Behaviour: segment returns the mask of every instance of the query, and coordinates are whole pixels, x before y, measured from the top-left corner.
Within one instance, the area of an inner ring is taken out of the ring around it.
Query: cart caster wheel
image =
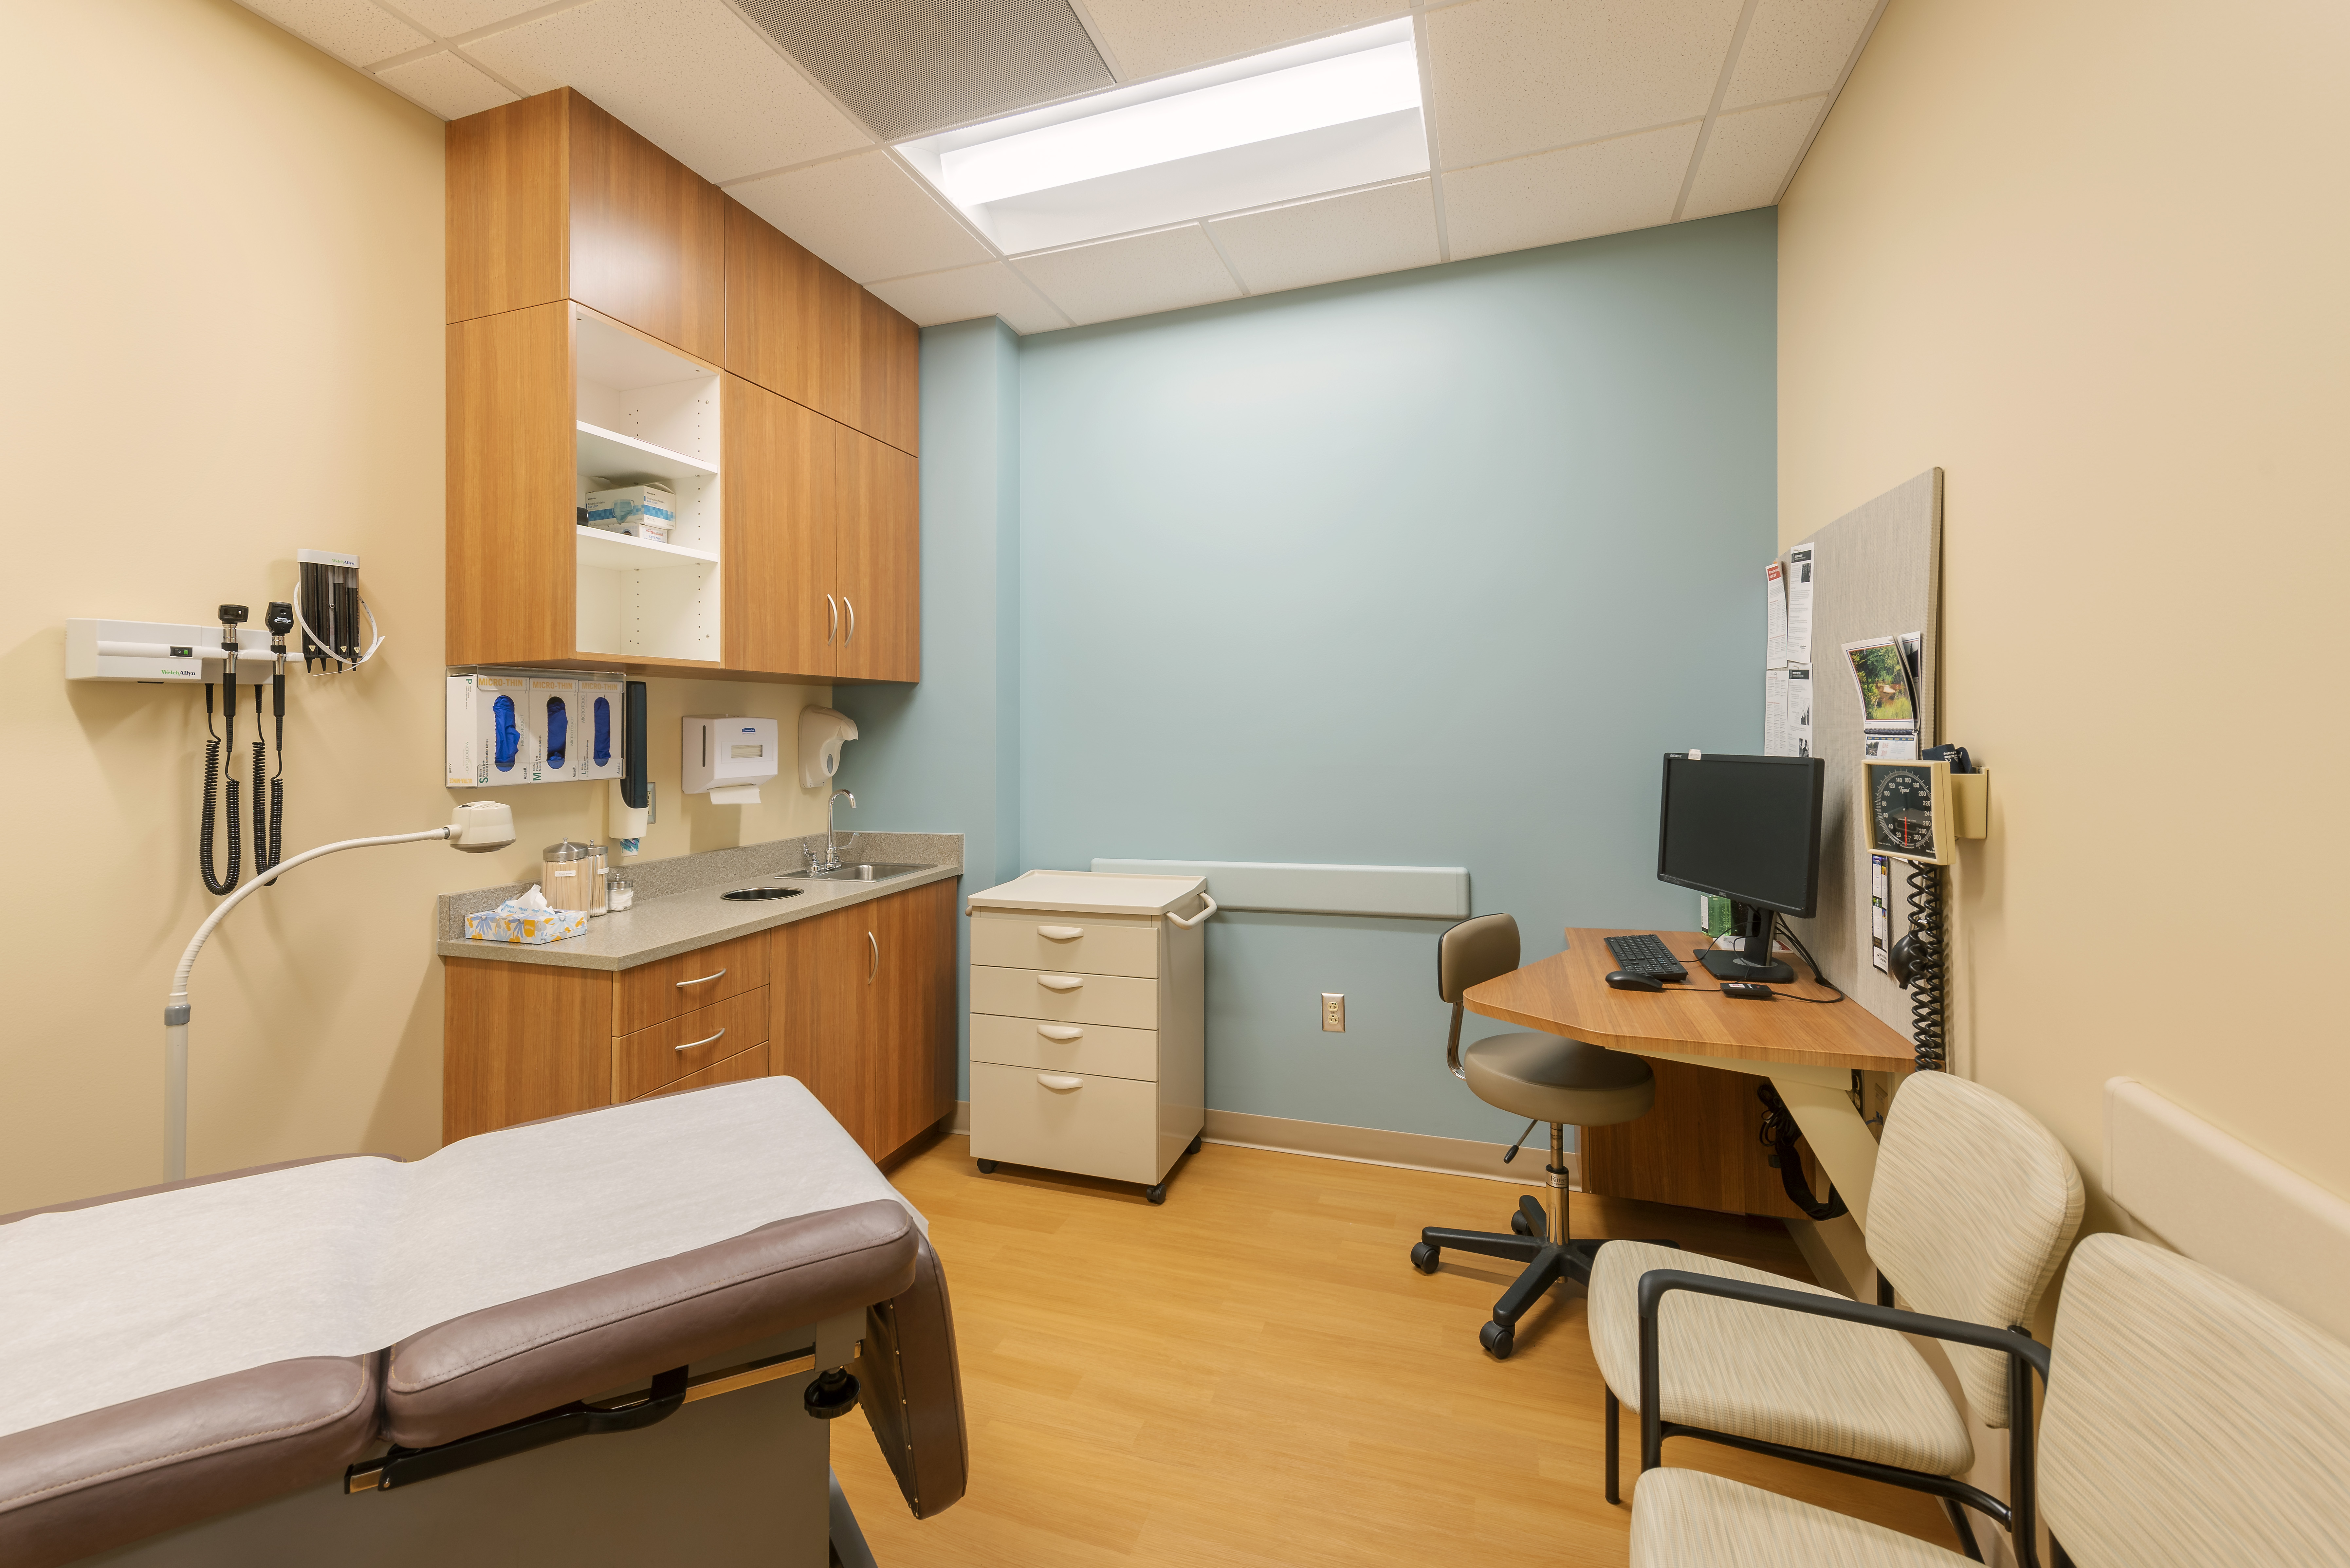
[[[997,1168],[997,1162],[992,1159],[982,1158],[975,1161],[978,1170],[983,1174],[993,1174]]]
[[[1190,1155],[1195,1155],[1201,1151],[1203,1140],[1203,1134],[1196,1134],[1186,1147],[1186,1153]]]
[[[1531,1236],[1533,1232],[1526,1216],[1521,1211],[1513,1211],[1510,1220],[1510,1227],[1513,1232],[1521,1236]]]
[[[1514,1335],[1513,1328],[1495,1323],[1489,1322],[1481,1328],[1479,1335],[1481,1345],[1495,1360],[1507,1360],[1514,1349]]]
[[[1409,1252],[1410,1262],[1417,1271],[1424,1274],[1433,1274],[1439,1267],[1440,1249],[1423,1241],[1414,1244]]]
[[[1167,1184],[1161,1183],[1146,1187],[1144,1195],[1152,1205],[1163,1204],[1167,1196]]]

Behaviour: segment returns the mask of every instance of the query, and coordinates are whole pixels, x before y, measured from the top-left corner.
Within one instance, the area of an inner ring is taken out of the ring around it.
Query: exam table
[[[468,1138],[415,1163],[360,1157],[271,1166],[0,1217],[0,1563],[188,1568],[262,1564],[746,1563],[825,1568],[834,1543],[854,1563],[863,1549],[827,1464],[832,1419],[861,1407],[914,1514],[929,1518],[962,1495],[968,1455],[947,1285],[921,1220],[799,1083],[770,1077],[579,1114]]]

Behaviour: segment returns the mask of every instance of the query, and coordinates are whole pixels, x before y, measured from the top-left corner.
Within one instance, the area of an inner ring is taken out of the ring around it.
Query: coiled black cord
[[[1910,951],[1908,964],[1916,1070],[1947,1071],[1945,1045],[1945,992],[1941,868],[1930,863],[1912,863],[1908,876],[1908,914]]]
[[[1778,1169],[1785,1194],[1791,1202],[1814,1220],[1827,1220],[1849,1212],[1846,1204],[1831,1182],[1825,1202],[1814,1199],[1796,1147],[1799,1129],[1773,1085],[1766,1077],[1758,1084],[1757,1094],[1765,1109],[1761,1127],[1761,1142],[1773,1151],[1768,1162]]]
[[[233,891],[240,880],[242,863],[240,787],[233,769],[227,771],[225,784],[228,864],[224,879],[213,869],[215,823],[223,776],[224,739],[213,732],[213,700],[211,685],[205,684],[208,736],[200,824],[200,868],[206,889],[219,897]],[[228,743],[233,744],[234,713],[228,714]]]

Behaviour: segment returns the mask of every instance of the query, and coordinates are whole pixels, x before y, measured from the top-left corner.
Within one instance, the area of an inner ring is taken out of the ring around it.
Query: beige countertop
[[[581,935],[541,945],[473,940],[445,933],[463,929],[463,908],[488,908],[515,889],[483,889],[479,895],[449,895],[442,898],[440,956],[610,971],[622,970],[962,875],[960,835],[869,835],[853,858],[928,864],[931,868],[874,882],[811,880],[779,876],[800,863],[795,841],[645,865],[641,869],[636,900],[630,909],[592,919]],[[769,884],[803,889],[797,896],[779,900],[727,901],[721,896],[731,888]],[[648,898],[646,882],[700,881],[700,885]]]

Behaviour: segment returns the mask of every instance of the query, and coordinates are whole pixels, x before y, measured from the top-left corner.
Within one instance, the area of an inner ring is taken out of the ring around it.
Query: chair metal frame
[[[1958,1505],[1973,1506],[2006,1528],[2020,1568],[2040,1568],[2031,1376],[2036,1370],[2045,1384],[2051,1366],[2050,1351],[2019,1324],[2002,1329],[1835,1297],[1680,1270],[1660,1269],[1643,1272],[1638,1288],[1642,1473],[1662,1466],[1661,1445],[1668,1437],[1687,1436],[1935,1495],[1944,1502],[1969,1558],[1983,1560]],[[2004,1501],[1954,1478],[1663,1420],[1658,1313],[1665,1295],[1684,1291],[1985,1348],[2008,1358],[2010,1438],[2010,1499]],[[1606,1436],[1608,1501],[1617,1502],[1619,1403],[1610,1390]],[[2060,1543],[2054,1549],[2054,1568],[2071,1568]]]

